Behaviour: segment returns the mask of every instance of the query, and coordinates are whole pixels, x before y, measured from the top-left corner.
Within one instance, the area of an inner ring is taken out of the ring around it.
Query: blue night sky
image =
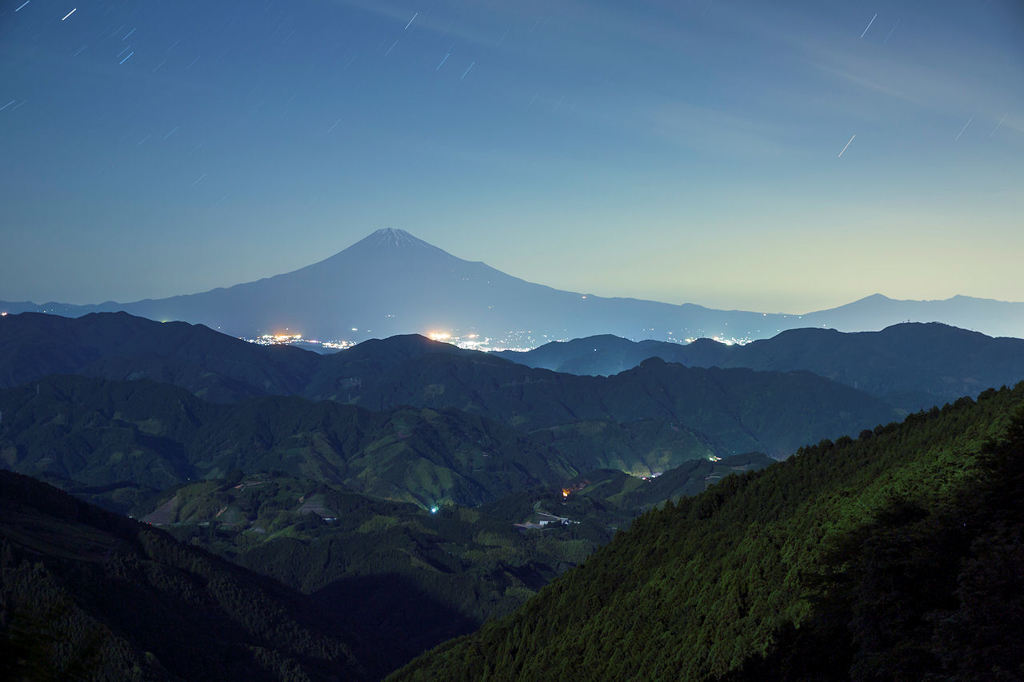
[[[640,1],[497,0],[148,0],[140,2],[77,0],[2,0],[0,9],[0,300],[123,301],[198,291],[288,271],[330,256],[379,227],[400,227],[452,253],[556,288],[734,308],[796,312],[838,305],[877,291],[898,298],[944,298],[957,293],[1024,301],[1024,4],[1018,0],[818,1],[777,3],[751,0]]]

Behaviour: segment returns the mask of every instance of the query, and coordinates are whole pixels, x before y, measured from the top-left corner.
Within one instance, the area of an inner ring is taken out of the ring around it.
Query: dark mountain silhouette
[[[413,335],[371,341],[326,357],[294,349],[254,346],[198,326],[160,324],[121,314],[98,314],[72,320],[25,314],[3,318],[0,329],[0,383],[25,382],[56,372],[79,373],[117,380],[145,378],[174,383],[212,399],[235,400],[259,394],[288,394],[355,404],[373,410],[387,410],[406,405],[436,409],[452,408],[504,422],[526,432],[558,428],[547,435],[555,441],[606,428],[608,446],[591,453],[587,468],[611,465],[623,457],[661,469],[676,466],[702,450],[726,455],[755,450],[782,457],[804,443],[855,432],[892,419],[892,408],[861,392],[809,373],[755,372],[745,369],[689,368],[656,360],[610,378],[578,376],[533,369],[485,353],[463,350]],[[596,422],[584,429],[581,422]]]
[[[527,368],[479,353],[461,357],[441,354],[415,355],[382,371],[361,361],[349,364],[347,351],[330,358],[337,364],[327,374],[332,381],[314,383],[311,391],[319,397],[349,402],[377,410],[405,404],[437,408],[449,407],[506,421],[528,432],[587,421],[636,422],[651,418],[701,433],[717,452],[732,454],[756,450],[783,457],[803,443],[850,433],[892,420],[895,412],[881,401],[856,390],[805,372],[757,372],[744,369],[690,368],[652,358],[632,370],[610,377],[577,376]]]
[[[627,298],[612,298],[562,291],[507,275],[485,264],[460,259],[399,229],[382,229],[329,258],[293,272],[195,294],[126,303],[108,302],[91,306],[0,302],[0,310],[15,313],[30,311],[76,316],[92,312],[124,311],[155,320],[180,320],[204,325],[239,337],[290,329],[303,333],[308,338],[358,340],[434,330],[508,340],[518,346],[534,347],[550,340],[609,333],[634,339],[656,335],[664,339],[710,337],[748,339],[767,338],[783,330],[802,327],[826,327],[854,331],[878,329],[903,321],[939,321],[996,335],[1024,336],[1024,303],[1009,303],[958,296],[944,301],[897,301],[877,294],[838,308],[800,315],[715,310],[691,303],[677,305]]]
[[[258,395],[298,393],[302,390],[317,365],[317,354],[285,346],[256,346],[198,325],[176,322],[160,323],[122,313],[101,313],[72,318],[33,313],[0,317],[0,387],[10,387],[52,374],[78,374],[115,379],[146,378],[183,387],[204,398],[215,401],[229,401]]]
[[[976,402],[968,398],[849,439],[802,449],[794,457],[752,474],[729,476],[699,495],[645,514],[580,566],[564,574],[509,617],[489,623],[475,633],[441,645],[393,675],[392,680],[556,679],[815,680],[1019,680],[1021,668],[1020,638],[1024,635],[1024,552],[1021,496],[1024,486],[1024,382],[1013,389],[984,391]]]
[[[54,376],[17,388],[0,391],[0,466],[60,484],[62,488],[81,493],[101,491],[131,507],[141,498],[193,480],[223,477],[231,471],[253,472],[276,471],[343,486],[379,497],[414,502],[424,507],[443,503],[478,504],[520,489],[542,484],[556,486],[576,475],[576,469],[554,449],[500,423],[451,410],[401,409],[380,413],[327,401],[314,403],[295,397],[267,397],[229,405],[208,403],[179,388],[147,381],[115,382],[76,376]]]
[[[610,376],[636,367],[645,359],[656,357],[666,361],[697,366],[714,366],[721,363],[693,362],[688,352],[692,352],[698,345],[710,342],[716,350],[714,360],[725,356],[725,345],[708,339],[699,339],[689,344],[685,344],[652,340],[634,341],[610,334],[603,334],[571,340],[551,342],[528,351],[496,351],[491,354],[528,366],[559,372],[583,375]]]
[[[937,323],[904,323],[877,332],[843,333],[833,330],[811,329],[787,330],[774,337],[741,346],[730,346],[704,338],[687,345],[650,341],[635,343],[609,334],[546,345],[525,353],[503,352],[495,355],[534,367],[578,374],[610,375],[638,366],[645,358],[656,357],[694,367],[744,367],[759,370],[782,371],[806,370],[867,392],[910,411],[952,401],[964,395],[974,396],[990,386],[1013,385],[1024,378],[1024,339],[996,338]]]
[[[0,677],[7,680],[81,679],[212,680],[375,679],[388,670],[365,639],[351,635],[342,624],[345,616],[323,612],[316,600],[193,547],[176,542],[166,533],[81,502],[43,483],[8,471],[0,471],[0,642]]]

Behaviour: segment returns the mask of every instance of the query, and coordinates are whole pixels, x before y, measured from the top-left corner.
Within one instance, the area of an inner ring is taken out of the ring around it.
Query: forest
[[[803,448],[788,460],[758,472],[729,477],[702,494],[647,513],[579,567],[562,576],[511,616],[486,624],[479,632],[440,646],[396,673],[392,679],[555,679],[581,675],[593,679],[761,680],[766,679],[905,680],[1018,680],[1024,672],[1017,645],[1024,628],[1024,551],[1019,493],[1024,482],[1024,386],[987,391],[976,401],[966,398],[848,438]]]

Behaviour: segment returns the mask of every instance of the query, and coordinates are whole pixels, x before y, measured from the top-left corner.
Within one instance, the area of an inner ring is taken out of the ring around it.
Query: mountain
[[[355,623],[393,670],[439,642],[473,631],[488,618],[509,613],[538,589],[608,540],[612,533],[590,522],[545,533],[524,533],[509,521],[468,507],[446,506],[433,513],[413,505],[380,500],[322,483],[272,474],[254,474],[236,478],[195,482],[168,492],[145,521],[161,525],[179,540],[197,545],[312,596],[325,609],[345,614],[345,622]]]
[[[437,354],[413,356],[390,371],[374,372],[362,363],[351,365],[344,352],[333,359],[342,365],[332,368],[333,384],[316,384],[315,395],[380,410],[403,404],[435,408],[450,407],[504,421],[529,432],[594,421],[629,423],[654,419],[702,435],[715,452],[726,454],[756,451],[784,457],[802,444],[858,431],[892,420],[896,415],[892,408],[866,394],[806,372],[756,372],[744,369],[690,368],[652,358],[632,370],[610,377],[576,376],[526,368],[483,354],[466,357]]]
[[[378,497],[415,502],[426,507],[443,503],[478,504],[536,484],[558,485],[578,472],[553,449],[497,422],[453,411],[404,408],[381,413],[332,402],[313,402],[291,397],[267,397],[225,406],[202,401],[182,389],[146,381],[114,382],[75,376],[55,376],[17,388],[0,391],[0,466],[57,483],[74,492],[102,491],[113,504],[134,505],[153,493],[194,480],[221,477],[235,470],[246,472],[275,471],[340,485]]]
[[[745,369],[692,368],[651,360],[628,372],[606,378],[568,375],[530,368],[481,352],[464,350],[413,335],[366,342],[348,350],[325,356],[295,349],[255,346],[194,325],[157,323],[121,314],[105,313],[70,319],[28,314],[5,317],[0,324],[0,383],[30,381],[53,372],[72,372],[118,380],[145,378],[171,382],[212,399],[240,399],[259,394],[297,394],[310,399],[349,403],[377,411],[412,406],[437,410],[454,409],[502,422],[546,438],[558,448],[563,440],[584,459],[570,460],[580,470],[621,465],[633,472],[664,470],[691,458],[756,451],[783,457],[802,444],[858,431],[895,418],[891,407],[859,391],[805,372],[755,372]],[[590,451],[577,447],[589,438]]]
[[[355,680],[371,671],[378,677],[446,639],[473,631],[489,618],[507,614],[552,579],[610,540],[617,527],[626,527],[639,510],[704,489],[708,480],[738,469],[765,467],[772,460],[762,455],[745,455],[714,462],[700,459],[646,481],[617,472],[594,472],[572,483],[573,494],[566,499],[560,487],[527,489],[478,510],[448,505],[432,513],[410,504],[381,500],[321,482],[276,473],[234,474],[229,478],[189,482],[151,499],[140,525],[77,502],[34,480],[0,470],[0,595],[0,667],[5,679],[21,679],[15,672],[43,677],[61,670],[71,678],[74,670],[95,674],[105,665],[108,678],[124,678],[110,669],[139,665],[146,670],[145,679],[203,679],[232,664],[255,679],[273,678],[272,671],[251,671],[231,641],[203,649],[208,656],[220,658],[208,673],[184,675],[180,660],[157,666],[166,653],[142,654],[155,630],[184,628],[198,637],[219,620],[245,618],[251,637],[266,629],[267,594],[244,595],[256,613],[233,607],[227,615],[208,608],[187,623],[178,597],[196,607],[196,594],[165,578],[187,565],[186,581],[210,581],[210,597],[222,599],[241,589],[238,580],[271,588],[271,597],[303,619],[288,626],[317,647],[317,635],[297,628],[312,625],[329,634],[360,633],[353,649],[362,667],[337,661],[334,672]],[[301,592],[293,593],[175,543],[150,529],[155,524],[191,547],[201,547]],[[141,562],[138,572],[110,577],[78,562]],[[131,616],[99,595],[114,588],[121,594],[143,591],[147,600],[130,603]],[[542,507],[567,520],[535,531],[515,524],[531,521]],[[118,622],[143,620],[140,633],[108,632],[91,621]],[[45,561],[56,579],[39,586],[40,563],[27,573],[21,557]],[[282,661],[294,653],[295,641],[279,634],[273,645]],[[79,607],[57,613],[47,610],[48,599],[72,598]],[[98,638],[116,651],[95,662],[88,660]],[[52,635],[59,632],[67,647],[61,654],[48,649]],[[151,611],[155,586],[164,614]],[[78,629],[92,628],[80,645]],[[144,556],[134,550],[141,533]],[[307,664],[290,664],[311,674]],[[78,494],[97,497],[96,488]],[[137,581],[130,589],[117,581]]]
[[[1024,312],[1024,302],[1005,302],[961,295],[941,300],[903,300],[893,299],[880,294],[874,294],[854,302],[831,309],[814,312],[801,316],[800,323],[791,327],[809,327],[832,328],[842,331],[861,331],[878,330],[903,322],[940,322],[965,329],[981,332],[994,337],[1024,337],[1024,327],[1021,323]]]
[[[639,477],[626,474],[619,470],[605,469],[588,472],[556,489],[534,489],[517,492],[480,507],[481,514],[517,521],[543,518],[537,510],[553,510],[559,515],[584,523],[598,522],[607,530],[613,531],[628,527],[639,514],[661,505],[665,502],[699,494],[728,475],[739,472],[760,470],[774,463],[773,459],[762,453],[745,453],[719,458],[691,460],[677,467],[648,476]],[[605,541],[610,540],[612,535],[607,533]]]
[[[741,467],[762,467],[772,460],[760,454],[712,462],[702,456],[647,482],[616,471],[599,474],[616,485],[599,485],[596,474],[580,475],[569,462],[602,464],[617,447],[649,448],[652,441],[681,459],[697,455],[671,445],[681,435],[670,429],[665,441],[648,434],[621,436],[629,430],[614,424],[586,424],[554,438],[528,436],[501,424],[455,411],[403,408],[375,414],[354,406],[274,395],[227,405],[204,402],[183,389],[144,380],[120,382],[77,376],[54,376],[0,392],[0,467],[46,479],[78,497],[168,528],[175,536],[315,596],[316,603],[344,614],[343,620],[374,642],[375,667],[393,668],[449,637],[469,632],[490,617],[508,612],[561,572],[582,560],[640,511],[665,500],[702,490],[708,479]],[[551,511],[574,519],[555,533],[524,534],[513,524],[529,521],[541,499]],[[504,500],[510,495],[528,505],[521,511]],[[464,508],[482,503],[493,503],[492,511]],[[575,490],[571,501],[561,495],[564,485]],[[615,463],[635,467],[635,456]],[[414,625],[416,633],[399,636]]]
[[[504,350],[491,352],[491,354],[526,366],[579,375],[611,376],[638,366],[645,359],[656,357],[665,361],[696,366],[722,366],[721,362],[714,361],[727,355],[727,345],[702,338],[687,344],[652,340],[634,341],[610,334],[603,334],[565,341],[553,341],[527,351]],[[712,344],[716,351],[711,362],[694,362],[693,350],[703,344]]]
[[[388,678],[395,680],[555,679],[820,680],[962,680],[1019,679],[1023,668],[1018,644],[1024,633],[1024,514],[1019,501],[1024,489],[1024,383],[921,413],[861,436],[802,449],[795,456],[755,473],[727,477],[703,493],[646,514],[580,566],[561,576],[509,617],[489,623],[475,633],[440,646]]]
[[[389,669],[377,660],[370,643],[349,633],[339,616],[324,612],[314,599],[190,546],[179,543],[163,532],[87,504],[40,482],[6,471],[0,471],[0,677],[9,680],[79,679],[212,680],[237,679],[268,680],[374,679]]]
[[[748,368],[763,371],[808,371],[869,393],[909,411],[947,403],[967,394],[973,397],[988,387],[1014,384],[1024,379],[1024,340],[991,337],[937,323],[904,323],[876,332],[842,333],[835,330],[805,329],[784,331],[772,338],[740,346],[727,345],[704,338],[686,345],[654,341],[634,342],[608,335],[547,344],[528,352],[503,352],[494,354],[529,366],[576,374],[609,375],[630,369],[651,356],[693,367]]]
[[[257,346],[203,327],[180,322],[160,323],[122,313],[91,313],[76,319],[36,313],[26,313],[0,318],[0,387],[11,387],[53,374],[76,374],[122,380],[145,378],[182,387],[205,399],[224,402],[262,395],[300,393],[318,364],[318,356],[311,352],[285,346]]]
[[[694,460],[654,478],[641,479],[615,471],[590,472],[567,484],[572,492],[566,497],[562,486],[530,488],[477,508],[445,506],[433,512],[411,505],[380,500],[324,483],[265,473],[191,483],[166,492],[143,520],[166,528],[176,538],[204,548],[313,596],[328,609],[336,607],[365,624],[365,633],[396,668],[444,640],[473,631],[489,619],[506,615],[562,572],[579,563],[645,509],[704,490],[710,481],[737,470],[763,468],[773,461],[764,455],[749,454],[716,461]],[[564,519],[541,527],[537,520]]]
[[[279,471],[388,499],[414,502],[424,507],[450,503],[477,505],[535,485],[559,486],[582,472],[609,467],[638,472],[665,471],[689,460],[729,454],[726,449],[705,445],[706,438],[669,422],[643,418],[627,424],[592,419],[524,433],[493,420],[455,410],[406,407],[377,412],[329,401],[312,402],[294,397],[266,397],[229,405],[207,403],[181,389],[147,381],[115,382],[76,376],[56,376],[0,392],[0,466],[55,483],[77,494],[94,494],[107,505],[122,510],[134,509],[160,491],[194,480],[222,477],[233,471],[252,472]],[[834,397],[815,390],[833,385],[807,374],[780,375],[793,381],[781,389],[804,397],[776,401],[771,374],[746,373],[768,378],[768,383],[748,382],[745,387],[764,396],[735,406],[732,411],[711,417],[698,415],[709,406],[677,407],[713,429],[716,439],[726,443],[769,442],[781,448],[808,431],[843,433],[842,423],[856,423],[830,413],[845,406]],[[672,393],[653,384],[645,389],[666,402]],[[720,381],[704,392],[715,395],[725,388]],[[853,398],[850,408],[857,408],[857,392],[844,388]],[[621,389],[623,402],[638,402]],[[766,409],[772,403],[788,405],[782,409]]]
[[[767,324],[759,313],[721,313],[693,305],[680,306],[632,299],[604,298],[562,291],[510,276],[482,263],[460,259],[401,230],[383,228],[327,259],[290,273],[200,293],[163,299],[78,307],[52,303],[36,309],[65,315],[120,310],[155,320],[181,320],[205,325],[239,337],[290,329],[312,338],[357,340],[414,332],[440,330],[465,336],[473,333],[521,346],[573,334],[607,331],[632,336],[649,327],[675,329],[677,334],[717,334],[726,317],[742,330],[754,322],[759,330]],[[0,304],[11,313],[34,309],[24,304]]]
[[[356,341],[399,334],[441,332],[465,339],[476,333],[476,340],[507,347],[534,347],[547,341],[608,333],[632,339],[656,336],[666,340],[710,337],[747,340],[770,337],[783,330],[801,327],[828,327],[850,331],[873,330],[904,321],[943,322],[992,334],[1024,337],[1024,303],[1009,303],[958,296],[944,301],[897,301],[877,294],[838,308],[800,315],[715,310],[691,303],[677,305],[627,298],[610,298],[557,290],[508,275],[485,264],[458,258],[399,229],[382,229],[329,258],[299,270],[225,288],[162,299],[80,306],[57,303],[0,302],[0,310],[10,313],[39,312],[76,316],[94,312],[124,311],[155,320],[176,320],[199,323],[235,336],[247,337],[289,329],[315,339]]]

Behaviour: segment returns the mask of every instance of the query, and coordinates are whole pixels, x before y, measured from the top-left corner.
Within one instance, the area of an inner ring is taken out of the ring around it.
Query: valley
[[[204,551],[273,580],[330,613],[318,631],[359,635],[352,652],[359,677],[380,678],[434,646],[517,614],[606,552],[641,519],[712,496],[795,452],[827,452],[901,429],[894,423],[911,410],[906,395],[941,397],[924,367],[938,363],[920,355],[922,369],[895,375],[899,392],[871,384],[871,375],[908,348],[898,327],[868,336],[815,333],[816,354],[790,340],[813,331],[795,332],[739,349],[698,343],[677,348],[699,355],[664,359],[665,347],[602,336],[504,358],[409,335],[369,341],[326,356],[288,346],[250,344],[193,324],[154,322],[120,313],[64,318],[28,313],[4,317],[0,326],[0,453],[2,465],[169,534],[169,540]],[[918,344],[937,349],[950,337],[979,346],[977,364],[945,365],[945,373],[1013,377],[1024,354],[1012,340],[995,340],[940,325],[909,327]],[[603,362],[614,347],[622,361],[653,353],[610,377],[573,374],[523,364],[581,357]],[[807,371],[817,356],[832,362],[831,380]],[[20,547],[27,540],[13,529],[7,540]],[[296,663],[315,678],[316,664]],[[872,342],[853,352],[862,337]]]

